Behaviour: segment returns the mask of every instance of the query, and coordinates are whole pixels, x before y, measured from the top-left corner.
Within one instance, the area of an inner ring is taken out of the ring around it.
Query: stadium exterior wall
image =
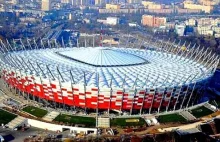
[[[58,80],[54,80],[33,75],[7,68],[4,68],[1,73],[3,78],[8,85],[28,94],[50,101],[53,101],[57,103],[83,108],[92,109],[115,110],[123,111],[124,110],[130,110],[132,114],[132,110],[140,110],[140,114],[144,110],[148,110],[150,114],[152,109],[161,110],[159,109],[163,108],[167,111],[168,109],[171,110],[181,109],[188,106],[193,104],[198,96],[197,91],[203,82],[186,85],[182,86],[178,86],[171,88],[157,88],[135,89],[132,90],[120,88],[100,88],[88,86],[71,84],[71,82],[62,82]]]

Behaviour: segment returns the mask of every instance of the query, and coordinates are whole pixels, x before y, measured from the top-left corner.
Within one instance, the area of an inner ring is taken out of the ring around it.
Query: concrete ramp
[[[214,106],[208,103],[205,103],[204,106],[205,107],[210,110],[214,112],[218,109]]]
[[[97,120],[97,127],[108,128],[110,127],[110,118],[100,118],[100,116]]]
[[[11,121],[7,124],[9,128],[14,129],[19,126],[22,126],[25,122],[27,119],[21,116],[17,116],[16,118]]]
[[[46,121],[49,121],[50,122],[54,120],[60,113],[56,111],[52,111],[52,112],[47,113],[42,119]]]
[[[192,114],[187,111],[181,111],[179,114],[182,116],[187,120],[191,121],[196,119],[196,117],[192,115]]]

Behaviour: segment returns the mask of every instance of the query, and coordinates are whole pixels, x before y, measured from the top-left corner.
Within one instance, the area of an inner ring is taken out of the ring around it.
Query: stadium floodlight
[[[36,42],[35,37],[33,40],[35,47],[34,45],[35,49],[35,50],[39,49],[39,48]]]
[[[197,83],[195,82],[191,92],[190,95],[190,96],[186,105],[186,109],[188,107],[189,103],[191,100],[191,98],[193,94]]]
[[[55,78],[49,67],[49,65],[45,64],[47,65],[45,65],[47,70],[51,76],[54,81],[55,79]],[[57,70],[59,74],[58,66],[57,69]],[[59,76],[58,75],[58,77],[59,77]]]
[[[9,48],[9,50],[13,51],[13,49],[11,45],[8,40],[7,38],[6,41],[6,42]]]
[[[36,75],[39,75],[39,72],[38,72],[30,61],[31,60],[27,60],[27,61],[31,68],[35,71]]]
[[[47,40],[48,47],[51,48],[52,48],[50,40]]]
[[[5,52],[6,54],[9,50],[8,49],[2,41],[3,40],[0,40],[1,44],[1,48],[2,47],[7,51]]]
[[[22,48],[22,50],[26,50],[26,48],[24,44],[23,43],[22,39],[20,38],[19,40],[21,44]]]
[[[39,68],[41,72],[45,79],[47,76],[46,75],[40,66],[38,62],[36,62],[37,67]]]
[[[85,33],[84,42],[84,47],[87,47],[87,35]]]
[[[32,49],[32,47],[30,43],[28,38],[26,38],[26,41],[28,46],[31,51]]]
[[[61,39],[62,43],[62,47],[65,48],[65,45],[63,37]]]
[[[7,61],[12,62],[11,65],[16,67],[19,68],[21,67],[19,63],[18,64],[17,59],[16,61],[12,55],[9,55],[10,58],[11,59]]]
[[[0,45],[0,49],[3,54],[5,54],[5,52],[2,46],[3,45]]]

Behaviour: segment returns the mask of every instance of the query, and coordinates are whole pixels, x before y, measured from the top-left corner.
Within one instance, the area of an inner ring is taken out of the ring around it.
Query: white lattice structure
[[[181,109],[193,105],[199,94],[198,91],[205,81],[212,76],[219,62],[219,57],[206,49],[188,45],[188,46],[168,42],[161,41],[155,42],[146,38],[146,42],[141,41],[141,44],[134,45],[120,44],[116,47],[109,46],[103,47],[93,47],[88,47],[85,40],[85,47],[80,47],[78,43],[76,47],[56,46],[52,47],[49,40],[47,49],[41,40],[41,46],[34,41],[32,46],[28,41],[28,46],[21,45],[22,50],[17,51],[15,46],[14,48],[8,43],[1,43],[2,48],[1,63],[2,74],[6,82],[17,89],[35,97],[48,101],[66,105],[72,107],[76,107],[97,110],[115,110],[133,112],[147,112],[151,113],[152,109],[159,111],[161,110],[172,110]],[[133,48],[141,45],[147,48]]]

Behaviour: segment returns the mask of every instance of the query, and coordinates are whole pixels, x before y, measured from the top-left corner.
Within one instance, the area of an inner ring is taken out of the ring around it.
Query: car
[[[38,135],[30,135],[29,138],[33,138],[37,136]]]

